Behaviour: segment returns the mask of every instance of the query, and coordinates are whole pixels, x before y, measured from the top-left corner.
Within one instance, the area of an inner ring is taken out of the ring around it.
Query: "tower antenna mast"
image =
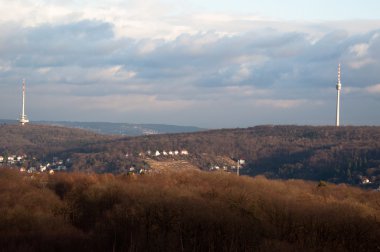
[[[24,125],[29,122],[29,121],[26,115],[25,114],[25,79],[23,79],[22,86],[22,113],[19,121],[21,125]]]
[[[336,126],[339,127],[340,125],[340,100],[341,86],[341,65],[339,62],[338,69],[338,78],[336,86],[337,94],[336,112]]]

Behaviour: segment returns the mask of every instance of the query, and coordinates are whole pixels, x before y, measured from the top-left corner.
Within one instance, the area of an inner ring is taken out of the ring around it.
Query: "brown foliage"
[[[78,173],[69,174],[23,176],[16,172],[3,169],[0,173],[0,249],[16,251],[112,251],[370,251],[376,251],[380,245],[380,196],[378,192],[366,191],[344,185],[327,184],[321,188],[315,183],[296,180],[284,181],[269,180],[263,177],[247,178],[224,173],[208,173],[192,171],[139,176],[89,175]]]

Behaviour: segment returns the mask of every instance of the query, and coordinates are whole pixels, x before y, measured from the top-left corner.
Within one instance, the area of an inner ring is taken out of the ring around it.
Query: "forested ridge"
[[[41,156],[53,153],[63,152],[68,149],[79,148],[88,144],[102,141],[103,143],[109,140],[117,138],[114,136],[107,136],[89,131],[77,129],[55,126],[38,125],[30,124],[22,126],[17,124],[4,124],[0,126],[0,154],[5,152],[17,154],[27,154]]]
[[[214,157],[225,156],[235,159],[243,158],[247,161],[246,167],[242,170],[243,174],[252,175],[263,174],[272,178],[295,178],[313,180],[326,180],[337,183],[342,182],[357,184],[364,175],[377,182],[380,178],[380,127],[360,126],[333,127],[311,126],[272,126],[260,126],[244,129],[225,129],[186,134],[171,134],[119,139],[107,144],[100,143],[86,147],[87,157],[91,160],[92,164],[104,166],[103,161],[107,159],[123,160],[125,153],[130,153],[135,157],[140,153],[145,151],[185,149],[189,151],[190,155],[187,159],[205,170],[219,161]]]
[[[74,160],[70,170],[86,171],[121,173],[131,166],[147,168],[146,151],[188,150],[189,155],[183,158],[204,170],[209,170],[211,166],[216,165],[223,166],[224,157],[234,160],[241,159],[247,160],[245,166],[241,171],[244,175],[255,175],[262,174],[270,178],[294,178],[312,180],[324,180],[336,183],[343,183],[360,184],[364,177],[369,179],[371,187],[378,188],[380,180],[380,127],[358,126],[331,127],[327,126],[274,126],[270,125],[253,127],[244,129],[230,129],[212,130],[194,133],[168,134],[135,137],[105,136],[82,130],[59,127],[32,125],[25,127],[7,125],[0,127],[0,151],[33,153],[37,156],[43,157],[47,154],[68,157]],[[161,156],[152,158],[159,160],[174,158]]]

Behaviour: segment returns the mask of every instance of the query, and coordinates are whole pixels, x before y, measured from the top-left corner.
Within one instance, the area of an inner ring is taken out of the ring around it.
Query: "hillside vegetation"
[[[30,124],[23,126],[17,125],[0,125],[0,154],[4,152],[19,154],[31,154],[41,156],[56,152],[62,152],[69,149],[77,148],[77,149],[89,144],[101,141],[104,143],[109,140],[117,138],[113,136],[106,136],[92,132],[79,129],[76,129],[54,126],[36,125]]]
[[[50,176],[44,174],[29,176],[21,174],[13,170],[0,169],[0,250],[7,251],[219,251],[378,251],[380,244],[380,194],[343,185],[320,184],[296,180],[282,181],[272,181],[262,177],[240,177],[225,173],[207,173],[193,170],[161,174],[138,176],[123,176],[70,173],[57,174]]]
[[[312,180],[326,180],[338,183],[342,182],[358,184],[363,175],[374,181],[373,185],[378,186],[380,179],[380,127],[323,127],[301,126],[258,126],[253,128],[241,129],[229,129],[208,131],[196,133],[184,134],[157,135],[122,139],[106,144],[101,143],[89,146],[85,149],[88,154],[81,157],[92,161],[87,167],[107,167],[105,160],[114,160],[110,168],[113,172],[118,169],[115,165],[115,160],[119,160],[120,166],[129,165],[125,159],[125,153],[129,153],[138,158],[138,153],[149,151],[176,150],[187,149],[190,154],[187,160],[207,171],[214,164],[223,165],[221,156],[235,159],[242,158],[248,161],[242,174],[253,175],[263,174],[272,178],[296,178]],[[83,161],[80,166],[85,169],[86,165]]]
[[[33,154],[38,159],[42,159],[48,155],[54,155],[63,159],[70,158],[71,162],[68,166],[70,170],[103,173],[125,173],[132,167],[145,170],[149,168],[150,159],[166,162],[184,161],[203,170],[209,170],[214,166],[231,166],[238,159],[246,160],[245,167],[241,170],[241,174],[250,175],[264,175],[270,178],[294,178],[312,180],[324,180],[336,183],[348,183],[358,185],[366,181],[370,182],[363,186],[375,188],[380,187],[380,127],[355,127],[351,126],[341,127],[283,126],[260,126],[243,129],[230,129],[214,130],[194,133],[168,134],[135,137],[107,136],[81,130],[58,127],[35,125],[29,125],[22,127],[15,125],[2,125],[0,129],[0,155],[5,152],[16,154],[20,153]],[[181,157],[145,155],[149,150],[153,153],[174,150],[187,150],[190,155]]]

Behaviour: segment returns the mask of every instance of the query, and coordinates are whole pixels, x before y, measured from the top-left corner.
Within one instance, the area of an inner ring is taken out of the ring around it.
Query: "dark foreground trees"
[[[58,174],[51,176],[42,175],[26,176],[10,170],[2,169],[0,173],[0,249],[6,251],[377,251],[380,247],[380,193],[361,190],[343,185],[331,185],[319,186],[315,183],[300,181],[271,181],[262,177],[250,178],[239,177],[229,174],[207,173],[196,171],[137,176],[127,176],[72,174]]]

